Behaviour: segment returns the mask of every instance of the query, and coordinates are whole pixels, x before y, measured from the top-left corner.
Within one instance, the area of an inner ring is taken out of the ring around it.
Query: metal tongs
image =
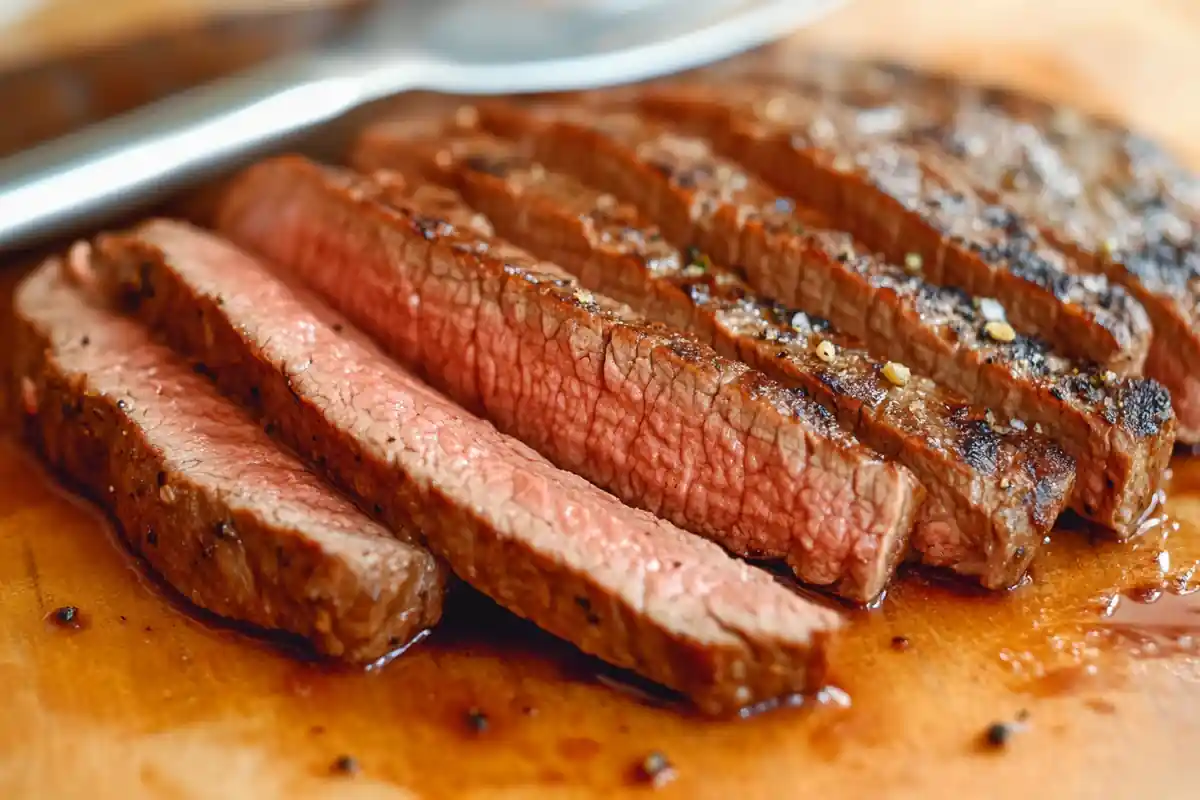
[[[714,62],[783,36],[838,4],[839,0],[437,0],[382,3],[364,15],[354,29],[324,50],[281,60],[239,76],[184,93],[0,161],[0,253],[74,234],[148,205],[180,189],[324,125],[369,102],[412,89],[476,95],[586,89],[646,79]]]

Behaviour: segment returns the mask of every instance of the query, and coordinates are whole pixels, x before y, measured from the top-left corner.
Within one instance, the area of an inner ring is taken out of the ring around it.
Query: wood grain
[[[1093,542],[1079,531],[1058,531],[1030,584],[1002,597],[970,597],[909,577],[898,585],[881,611],[858,616],[836,659],[836,679],[852,702],[779,712],[740,722],[710,724],[599,685],[594,664],[468,594],[460,598],[444,631],[377,674],[351,674],[297,660],[242,634],[196,621],[140,572],[101,518],[63,494],[11,440],[0,440],[0,682],[7,696],[0,722],[0,795],[7,798],[496,797],[605,797],[646,795],[633,776],[637,761],[659,749],[677,766],[678,779],[657,794],[664,797],[979,798],[1188,798],[1198,796],[1192,756],[1200,747],[1200,661],[1193,653],[1151,658],[1134,653],[1152,623],[1121,631],[1106,627],[1098,610],[1116,594],[1176,582],[1193,587],[1200,558],[1200,465],[1178,462],[1165,522],[1129,547]],[[1200,166],[1200,113],[1188,78],[1200,60],[1200,12],[1182,0],[1134,4],[1097,0],[1083,13],[1075,3],[861,0],[797,39],[870,54],[886,54],[995,81],[1116,115],[1160,136]],[[992,721],[1014,719],[1022,709],[1031,716],[1003,752],[984,747],[981,734]],[[78,604],[86,622],[81,630],[62,630],[46,620],[54,607]],[[334,776],[329,767],[343,753],[358,759],[358,775]],[[488,714],[488,730],[473,734],[464,719],[471,708]],[[1169,597],[1143,609],[1154,620],[1183,601]],[[895,636],[907,637],[908,649],[894,648]]]

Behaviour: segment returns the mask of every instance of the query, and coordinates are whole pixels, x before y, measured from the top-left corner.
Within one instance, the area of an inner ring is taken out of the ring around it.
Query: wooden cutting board
[[[1137,543],[1117,547],[1075,531],[1058,531],[1028,585],[1003,596],[980,596],[912,577],[899,582],[880,611],[859,614],[835,659],[837,692],[825,703],[734,722],[707,722],[609,687],[592,663],[472,596],[459,597],[444,629],[383,670],[363,675],[306,663],[240,633],[198,620],[139,571],[102,519],[61,491],[10,439],[0,439],[0,685],[7,696],[0,718],[0,796],[7,798],[474,797],[637,797],[655,791],[637,782],[635,764],[659,750],[676,766],[677,778],[658,792],[665,797],[977,798],[1000,797],[1140,798],[1200,796],[1193,755],[1200,747],[1200,661],[1183,635],[1200,635],[1200,595],[1166,594],[1153,604],[1119,600],[1115,616],[1104,620],[1099,611],[1123,593],[1146,600],[1157,586],[1192,588],[1200,581],[1200,465],[1178,460],[1165,519]],[[1085,19],[1067,3],[861,0],[800,38],[854,51],[884,53],[971,73],[1126,117],[1200,165],[1200,102],[1189,78],[1200,61],[1200,13],[1183,0],[1134,4],[1103,0],[1088,5]],[[1016,719],[1024,710],[1029,718],[1004,749],[986,747],[981,735],[990,722]],[[121,9],[147,6],[132,0],[107,0],[107,37],[119,27]],[[52,623],[52,610],[67,604],[82,610],[78,629]],[[356,774],[333,774],[330,766],[343,754],[356,759]],[[487,730],[473,730],[465,718],[473,708],[487,715]],[[16,272],[0,273],[4,306]]]

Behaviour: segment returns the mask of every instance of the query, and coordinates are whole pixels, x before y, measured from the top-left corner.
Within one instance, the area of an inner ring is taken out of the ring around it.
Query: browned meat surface
[[[17,331],[13,354],[28,429],[49,460],[115,516],[132,548],[171,585],[192,602],[219,615],[303,637],[324,655],[371,662],[411,640],[439,620],[445,575],[431,554],[396,538],[322,483],[292,456],[281,451],[251,419],[139,326],[94,303],[67,275],[87,277],[90,266],[86,248],[72,252],[71,270],[49,261],[25,281],[15,296]]]
[[[492,222],[498,233],[541,257],[571,269],[585,287],[629,303],[656,320],[691,331],[723,353],[811,392],[866,443],[913,470],[929,492],[911,540],[924,562],[978,575],[986,586],[1003,587],[1018,581],[1068,498],[1074,476],[1069,457],[1043,436],[1012,430],[997,434],[985,413],[919,375],[898,387],[881,374],[884,363],[869,356],[853,339],[837,333],[826,323],[759,297],[730,270],[697,255],[681,253],[633,209],[563,173],[547,170],[515,144],[451,123],[417,124],[405,121],[374,126],[362,136],[353,161],[363,171],[392,168],[423,175],[457,190]]]
[[[1009,309],[994,298],[970,298],[959,290],[936,287],[923,280],[923,261],[918,256],[893,265],[860,246],[850,235],[829,230],[823,216],[780,197],[733,162],[717,157],[702,140],[673,134],[630,114],[597,115],[592,109],[551,107],[529,114],[504,105],[480,108],[479,122],[494,133],[527,143],[538,159],[549,166],[575,173],[591,184],[641,206],[675,244],[697,246],[719,262],[741,266],[756,292],[829,320],[879,355],[901,362],[1022,426],[1043,427],[1076,461],[1077,476],[1072,507],[1123,536],[1131,533],[1159,486],[1173,446],[1175,426],[1168,393],[1152,381],[1120,378],[1111,372],[1070,361],[1015,331],[1004,321]]]
[[[1010,207],[983,197],[962,170],[935,147],[901,144],[849,135],[849,126],[838,121],[838,108],[797,93],[764,86],[696,86],[650,90],[636,101],[641,108],[687,130],[711,137],[715,147],[801,202],[825,211],[837,225],[897,262],[914,253],[922,259],[922,275],[931,283],[958,287],[976,296],[996,298],[1007,308],[1017,329],[1045,338],[1064,354],[1095,361],[1119,374],[1138,374],[1145,360],[1151,337],[1146,311],[1122,286],[1114,285],[1101,275],[1083,274],[1030,221]]]
[[[781,386],[743,364],[722,358],[690,336],[648,323],[623,306],[581,287],[571,275],[489,235],[487,223],[451,192],[428,184],[411,191],[398,176],[370,181],[294,159],[278,159],[248,170],[227,195],[218,225],[225,235],[296,274],[399,358],[467,408],[480,410],[503,431],[518,437],[563,468],[575,472],[630,503],[715,540],[737,554],[785,559],[803,581],[831,588],[854,601],[869,601],[884,588],[905,545],[923,491],[909,471],[877,456],[839,428],[830,414],[802,392]]]
[[[819,71],[823,81],[806,86],[805,94],[847,105],[826,119],[837,119],[854,136],[936,146],[964,171],[985,197],[1012,207],[1040,226],[1044,234],[1086,271],[1103,272],[1126,288],[1146,309],[1154,329],[1145,371],[1171,391],[1182,440],[1200,440],[1200,269],[1200,251],[1196,245],[1200,214],[1190,203],[1187,176],[1152,147],[1121,129],[1004,92],[931,79],[907,71],[834,62]],[[827,78],[830,89],[817,89]]]
[[[221,384],[256,406],[304,455],[387,517],[406,518],[460,577],[507,608],[590,653],[687,694],[707,713],[720,713],[821,685],[828,639],[839,626],[838,614],[801,598],[766,573],[727,556],[719,547],[619,501],[573,474],[555,468],[529,448],[469,414],[398,367],[377,348],[306,293],[233,246],[181,223],[151,222],[127,236],[102,240],[105,284],[118,286],[140,317],[168,332],[175,345],[200,358]],[[253,181],[283,167],[292,196],[311,195],[315,186],[297,178],[290,161],[268,164]],[[302,167],[321,183],[327,179],[319,170]],[[352,236],[362,232],[348,226],[337,228]],[[280,231],[294,236],[287,222]]]

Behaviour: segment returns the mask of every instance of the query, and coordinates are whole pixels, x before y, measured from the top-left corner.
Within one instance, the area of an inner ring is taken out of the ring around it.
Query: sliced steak
[[[69,270],[52,260],[25,280],[14,299],[18,327],[13,358],[25,405],[26,425],[48,459],[114,515],[131,547],[174,588],[199,607],[228,618],[304,637],[322,654],[361,662],[374,660],[407,643],[434,624],[441,615],[444,573],[433,556],[376,524],[276,446],[253,421],[140,326],[92,302],[66,275],[86,276],[90,268],[86,248],[75,249]]]
[[[227,236],[297,275],[397,357],[468,408],[480,410],[503,431],[525,441],[560,467],[573,471],[630,503],[715,540],[739,555],[785,559],[801,579],[865,603],[883,590],[903,549],[924,490],[907,470],[877,456],[839,428],[825,409],[800,391],[787,389],[740,363],[724,359],[688,335],[646,323],[629,309],[582,288],[570,274],[491,237],[485,220],[444,189],[429,184],[410,191],[399,176],[371,181],[295,159],[278,159],[254,167],[235,183],[225,201],[218,225]]]
[[[836,332],[825,322],[758,297],[736,274],[698,255],[681,253],[634,210],[562,173],[547,170],[511,142],[452,125],[416,125],[406,122],[373,126],[363,135],[353,161],[363,171],[391,168],[426,176],[455,189],[494,224],[498,233],[539,256],[570,269],[587,289],[630,303],[651,318],[694,333],[728,357],[737,358],[785,382],[802,387],[837,414],[840,421],[873,448],[912,469],[929,492],[911,539],[924,562],[979,576],[985,586],[1002,587],[1017,583],[1069,496],[1074,477],[1071,461],[1058,446],[1031,432],[996,433],[985,412],[970,408],[964,399],[917,375],[898,387],[883,376],[884,363],[869,356],[855,341]]]
[[[1144,372],[1169,389],[1179,422],[1179,439],[1200,440],[1200,315],[1200,252],[1196,244],[1200,215],[1190,203],[1186,172],[1150,144],[1113,125],[999,89],[969,85],[892,66],[827,59],[799,59],[786,83],[831,110],[821,120],[852,139],[894,141],[936,148],[966,174],[985,199],[1008,205],[1039,226],[1042,233],[1084,271],[1101,272],[1127,289],[1146,309],[1154,330]]]
[[[1123,288],[1098,275],[1080,274],[1076,266],[1046,240],[1037,227],[1010,207],[982,197],[965,174],[934,148],[902,145],[878,140],[855,140],[836,120],[836,108],[796,93],[765,87],[743,87],[745,91],[699,85],[651,90],[637,100],[641,108],[687,130],[711,137],[715,147],[802,202],[826,212],[835,223],[896,262],[914,254],[922,259],[924,276],[929,282],[957,287],[977,296],[996,298],[1009,309],[1017,329],[1045,338],[1064,354],[1095,361],[1119,374],[1138,374],[1145,360],[1150,341],[1150,323],[1142,306]]]
[[[1047,430],[1075,460],[1077,476],[1072,504],[1079,512],[1123,536],[1132,533],[1159,486],[1173,446],[1175,426],[1168,393],[1153,381],[1118,378],[1114,373],[1064,359],[1037,341],[1015,333],[1004,321],[1006,308],[993,298],[972,299],[959,290],[936,287],[922,280],[920,257],[906,259],[904,266],[890,264],[859,245],[850,235],[827,229],[823,216],[776,195],[734,163],[715,156],[701,140],[675,136],[629,114],[598,116],[581,109],[552,109],[530,114],[508,106],[485,106],[478,111],[480,124],[492,132],[528,143],[540,161],[556,169],[571,170],[591,184],[641,206],[673,243],[699,247],[718,261],[742,267],[756,292],[828,320],[880,355],[901,362],[1006,417]]]
[[[1200,250],[1197,224],[1185,218],[1163,194],[1151,186],[1139,186],[1136,176],[1130,175],[1118,150],[1096,152],[1098,143],[1076,142],[1057,144],[1047,139],[1034,126],[992,109],[957,112],[947,124],[926,124],[911,135],[943,145],[979,187],[1038,223],[1046,236],[1085,270],[1103,273],[1127,289],[1145,308],[1155,330],[1144,370],[1171,391],[1183,438],[1192,441],[1200,440]],[[1100,174],[1088,174],[1097,159],[1109,166]],[[1084,163],[1072,163],[1069,156],[1074,152]]]
[[[875,87],[858,86],[848,120],[861,129],[863,120],[886,113],[898,124],[886,136],[938,147],[963,169],[985,197],[1012,207],[1032,221],[1083,270],[1102,273],[1125,287],[1146,309],[1155,331],[1144,370],[1171,391],[1182,440],[1200,440],[1200,248],[1197,244],[1199,216],[1173,190],[1172,169],[1135,145],[1130,134],[1005,93],[953,84],[930,86],[928,81],[904,74]]]
[[[760,570],[729,557],[719,547],[619,501],[575,475],[557,469],[531,449],[467,413],[406,372],[310,296],[235,247],[180,223],[151,222],[129,235],[101,240],[105,284],[119,288],[138,315],[167,332],[176,345],[200,358],[221,384],[255,405],[297,449],[339,483],[373,504],[382,517],[406,519],[461,578],[514,612],[595,655],[687,694],[707,713],[727,713],[745,705],[820,687],[829,637],[840,625],[837,613],[805,600]]]

